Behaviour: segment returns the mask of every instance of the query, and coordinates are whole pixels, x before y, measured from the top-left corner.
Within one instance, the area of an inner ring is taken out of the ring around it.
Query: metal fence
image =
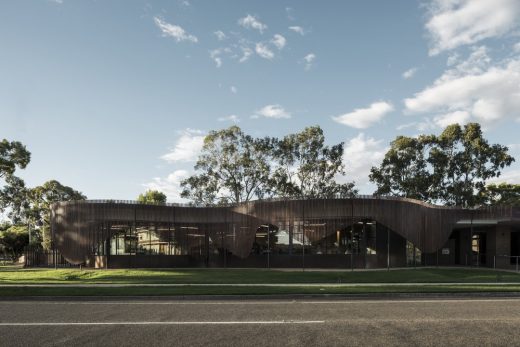
[[[508,268],[513,269],[518,272],[520,271],[520,256],[500,255],[495,255],[493,261],[493,267],[496,268]]]
[[[46,250],[39,248],[26,248],[24,252],[24,267],[41,267],[58,268],[79,267],[79,265],[75,265],[68,262],[65,259],[57,250]]]

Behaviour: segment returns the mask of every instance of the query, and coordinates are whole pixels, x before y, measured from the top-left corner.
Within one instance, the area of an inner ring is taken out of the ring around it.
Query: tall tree
[[[501,205],[520,206],[520,184],[515,184],[502,183],[498,184],[488,184],[482,193],[484,202],[490,205]]]
[[[317,197],[350,196],[356,193],[353,183],[337,183],[336,178],[344,174],[344,166],[342,162],[343,150],[343,143],[329,147],[325,145],[323,132],[320,127],[308,127],[299,133],[288,135],[280,140],[276,138],[254,138],[245,134],[237,125],[227,129],[211,132],[206,136],[202,150],[195,167],[197,173],[182,182],[183,191],[181,196],[190,199],[197,204],[236,203],[269,197]]]
[[[140,194],[137,199],[137,201],[144,204],[148,204],[163,205],[166,203],[167,199],[166,195],[163,193],[159,191],[155,190],[147,190],[144,194]]]
[[[269,171],[270,139],[257,139],[245,134],[237,125],[229,128],[217,131],[212,131],[205,137],[202,151],[195,166],[196,174],[181,182],[183,189],[181,196],[189,199],[198,204],[231,203],[237,203],[249,201],[255,198],[262,198],[268,193]]]
[[[431,148],[433,141],[432,137],[428,136],[421,136],[414,138],[402,136],[398,136],[391,144],[390,148],[387,152],[380,166],[371,168],[369,179],[377,184],[376,195],[390,195],[411,198],[426,201],[432,201],[435,197],[433,176],[429,169],[428,160],[428,154]]]
[[[86,196],[70,187],[66,186],[55,180],[50,180],[40,186],[30,189],[28,195],[29,207],[26,213],[28,225],[30,223],[31,228],[35,228],[41,232],[42,242],[42,246],[48,250],[51,246],[50,223],[50,205],[56,202],[82,200],[86,200]]]
[[[488,180],[499,176],[503,168],[510,165],[515,159],[508,154],[508,147],[497,144],[490,145],[483,136],[479,123],[469,123],[463,127],[457,124],[450,125],[439,135],[420,136],[417,138],[399,137],[391,143],[391,147],[380,166],[371,168],[370,180],[377,185],[377,194],[387,194],[415,198],[430,202],[438,202],[448,205],[471,207],[484,202],[482,193]]]
[[[433,152],[431,161],[434,171],[439,178],[439,191],[438,198],[447,205],[452,205],[468,207],[483,203],[481,195],[489,179],[500,176],[501,169],[512,164],[514,158],[508,154],[508,147],[497,144],[490,145],[483,135],[480,125],[476,123],[468,123],[463,128],[457,124],[449,125],[437,139],[438,148]]]
[[[17,141],[10,141],[3,139],[0,143],[0,180],[3,180],[4,185],[0,189],[0,212],[9,211],[9,217],[15,221],[19,218],[22,211],[26,206],[26,196],[27,192],[24,181],[18,177],[14,175],[17,169],[24,169],[30,161],[30,153],[23,144]]]
[[[8,175],[5,179],[5,185],[0,190],[0,212],[8,211],[7,215],[11,221],[15,224],[22,222],[25,218],[25,215],[30,206],[30,203],[28,199],[29,190],[26,186],[24,181],[18,177],[13,175]]]
[[[326,147],[323,131],[319,126],[306,127],[302,132],[287,135],[282,140],[275,140],[274,153],[274,161],[276,165],[272,179],[273,190],[277,196],[286,197],[305,197],[316,198],[338,196],[350,196],[356,193],[353,182],[341,184],[336,181],[337,177],[345,174],[345,168],[342,160],[344,149],[344,143]]]
[[[17,141],[8,141],[7,139],[3,139],[0,143],[0,178],[4,178],[8,176],[13,175],[17,168],[24,169],[30,161],[30,153],[23,144]]]

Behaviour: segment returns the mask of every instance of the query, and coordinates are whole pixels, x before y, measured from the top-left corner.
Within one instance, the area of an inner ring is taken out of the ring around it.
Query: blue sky
[[[380,162],[390,141],[400,134],[439,133],[446,123],[480,121],[490,141],[508,145],[519,161],[505,171],[501,180],[520,183],[520,2],[516,0],[350,1],[181,1],[75,1],[71,0],[7,1],[0,2],[0,138],[22,141],[33,154],[31,163],[21,175],[32,187],[54,178],[85,193],[90,198],[132,199],[149,187],[166,192],[170,201],[178,201],[178,182],[190,174],[205,132],[237,124],[253,136],[279,136],[318,124],[324,129],[329,145],[344,141],[347,175],[339,180],[355,180],[361,193],[371,193],[374,188],[367,181],[369,169]]]

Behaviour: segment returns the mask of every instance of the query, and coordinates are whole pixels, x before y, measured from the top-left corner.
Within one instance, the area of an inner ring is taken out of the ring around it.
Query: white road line
[[[123,302],[115,301],[28,301],[0,301],[0,306],[5,305],[87,305],[180,305],[269,305],[282,305],[305,304],[315,305],[328,304],[344,304],[348,305],[363,304],[383,304],[420,303],[451,303],[492,302],[509,302],[511,303],[520,302],[520,298],[515,298],[493,299],[483,298],[481,299],[427,299],[423,300],[419,299],[371,300],[366,300],[358,299],[354,300],[302,301],[298,300],[290,301],[233,301],[211,302],[202,301],[198,302],[166,301],[139,301],[133,302],[127,301]]]
[[[25,327],[80,326],[145,326],[149,325],[156,326],[174,326],[205,325],[294,325],[331,324],[364,324],[387,323],[401,323],[405,322],[422,323],[440,323],[453,322],[457,323],[478,322],[493,322],[516,323],[520,322],[520,318],[503,317],[499,318],[446,318],[440,317],[438,318],[359,318],[334,320],[289,320],[267,321],[132,321],[110,322],[8,322],[0,323],[0,327]]]
[[[291,324],[321,324],[326,322],[323,320],[310,320],[306,321],[290,320],[283,320],[279,321],[163,321],[153,321],[133,322],[129,321],[125,322],[17,322],[19,323],[12,322],[0,323],[0,327],[5,326],[103,326],[107,325],[111,326],[118,325],[268,325]]]

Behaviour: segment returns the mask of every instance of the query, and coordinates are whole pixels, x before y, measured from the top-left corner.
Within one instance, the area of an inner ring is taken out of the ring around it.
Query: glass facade
[[[327,258],[338,263],[340,267],[364,267],[379,260],[376,256],[386,254],[386,229],[382,230],[374,220],[366,219],[307,219],[281,220],[263,224],[257,227],[251,249],[240,255],[241,244],[249,243],[249,228],[254,227],[243,223],[222,223],[218,224],[196,223],[171,223],[159,222],[111,223],[103,226],[112,235],[107,241],[98,243],[95,251],[97,255],[124,256],[186,256],[202,265],[217,264],[217,266],[264,266],[270,266],[270,260],[284,259],[293,259],[293,264],[303,264],[305,257],[307,266],[326,265]],[[408,260],[411,256],[408,245],[402,251],[403,257]],[[420,259],[420,253],[416,248],[415,257]],[[264,261],[267,256],[271,257],[269,261]]]

